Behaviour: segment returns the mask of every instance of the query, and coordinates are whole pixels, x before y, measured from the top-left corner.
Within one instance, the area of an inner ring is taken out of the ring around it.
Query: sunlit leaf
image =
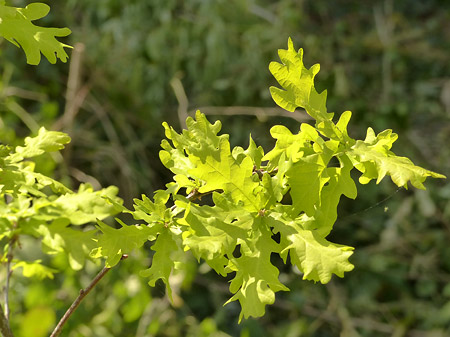
[[[50,7],[43,3],[33,3],[23,8],[19,8],[7,6],[0,4],[0,35],[10,42],[24,50],[27,59],[27,63],[34,65],[39,64],[41,57],[41,53],[47,58],[50,63],[55,64],[58,57],[63,62],[67,61],[68,56],[64,49],[69,46],[58,41],[55,37],[63,37],[68,35],[72,32],[67,28],[47,28],[36,26],[31,22],[46,16],[50,12]]]

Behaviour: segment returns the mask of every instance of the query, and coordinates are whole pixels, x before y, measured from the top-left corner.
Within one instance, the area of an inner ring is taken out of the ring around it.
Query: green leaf
[[[188,130],[183,130],[182,134],[177,133],[165,123],[166,135],[172,141],[174,148],[166,141],[162,145],[165,150],[160,152],[160,156],[167,167],[177,174],[177,183],[182,187],[192,188],[199,184],[198,193],[206,193],[221,190],[229,194],[236,203],[242,202],[248,210],[257,211],[264,202],[259,195],[253,193],[259,184],[252,177],[254,162],[252,158],[242,151],[237,159],[232,155],[227,135],[217,135],[221,126],[218,121],[214,125],[210,124],[204,115],[197,111],[196,120],[188,118],[187,122]],[[252,149],[251,144],[247,153],[255,155],[255,160],[258,161],[262,150]],[[194,185],[189,179],[196,181]],[[182,178],[183,174],[187,178]]]
[[[49,6],[43,3],[33,3],[24,8],[10,7],[0,3],[0,35],[10,42],[19,47],[22,47],[26,55],[27,63],[34,65],[39,64],[41,57],[41,53],[47,58],[50,63],[55,64],[58,57],[62,62],[66,62],[68,56],[64,49],[69,46],[58,41],[55,37],[63,37],[68,35],[72,32],[67,28],[43,28],[35,25],[31,22],[46,16],[50,10]]]
[[[358,140],[349,153],[350,157],[355,161],[355,167],[363,173],[360,182],[364,184],[373,179],[377,179],[378,184],[386,175],[390,175],[393,182],[398,186],[407,188],[407,183],[410,182],[415,187],[421,189],[425,189],[423,183],[427,177],[440,178],[445,178],[445,176],[425,169],[415,165],[409,158],[396,156],[390,149],[398,136],[390,130],[386,130],[380,133],[376,137],[372,129],[368,128],[365,141]]]
[[[329,177],[322,176],[325,166],[320,161],[320,156],[316,155],[308,156],[308,161],[302,160],[292,165],[286,173],[288,183],[291,188],[291,194],[293,205],[293,213],[297,214],[302,211],[309,215],[313,215],[316,209],[315,207],[319,200],[322,188],[329,179]]]
[[[166,224],[170,222],[172,217],[170,210],[166,206],[169,196],[168,192],[161,190],[155,191],[155,199],[153,203],[146,195],[142,195],[142,200],[134,199],[134,207],[135,211],[127,211],[133,215],[134,219],[139,220],[144,220],[149,224],[153,224],[158,222],[162,224]]]
[[[28,192],[37,196],[45,196],[40,192],[44,187],[49,186],[54,193],[63,194],[69,194],[74,192],[58,181],[54,179],[37,172],[25,172],[25,178],[27,181],[25,185],[21,186],[22,190]],[[31,181],[36,181],[35,185],[30,184]]]
[[[55,213],[68,218],[71,224],[76,225],[80,225],[91,222],[95,222],[98,219],[103,219],[117,213],[116,209],[114,207],[107,199],[117,199],[118,187],[112,186],[95,192],[90,184],[81,184],[78,191],[75,193],[67,193],[53,200],[50,207]]]
[[[206,156],[203,162],[199,157],[190,156],[190,160],[197,166],[193,169],[189,170],[189,174],[205,183],[197,190],[201,193],[205,193],[217,190],[222,190],[230,195],[236,203],[240,201],[245,205],[248,210],[258,211],[261,205],[261,201],[254,193],[255,188],[260,184],[252,179],[253,166],[253,162],[251,158],[247,156],[239,164],[231,154],[228,140],[220,142],[219,147],[218,156]]]
[[[280,232],[282,237],[281,242],[283,248],[281,254],[285,260],[290,253],[291,263],[296,265],[304,274],[303,279],[312,280],[316,282],[319,281],[324,284],[330,281],[333,273],[342,278],[344,273],[351,270],[355,267],[347,260],[353,253],[352,247],[331,243],[320,236],[314,231],[304,229],[300,222],[283,218],[280,214],[272,213],[269,217],[270,224],[274,229],[275,233]]]
[[[141,276],[150,278],[149,283],[150,286],[155,286],[156,280],[161,279],[165,283],[168,296],[172,302],[172,291],[169,282],[169,277],[175,265],[172,255],[178,250],[178,246],[172,236],[171,230],[167,228],[160,233],[151,249],[155,252],[152,259],[151,267],[148,269],[140,272]]]
[[[186,208],[184,219],[178,223],[188,226],[183,234],[183,242],[186,251],[188,248],[198,260],[203,259],[219,274],[226,276],[225,267],[229,260],[222,258],[226,255],[231,255],[235,249],[238,239],[246,237],[252,223],[252,216],[241,207],[231,202],[220,194],[214,192],[213,197],[216,206],[212,207],[206,205],[202,207],[192,203],[185,206],[178,201],[176,205]]]
[[[123,254],[129,254],[135,249],[139,248],[148,240],[150,236],[155,236],[162,226],[158,227],[150,228],[146,226],[139,225],[129,226],[117,219],[116,219],[122,226],[121,228],[117,229],[111,227],[98,220],[97,223],[98,227],[103,234],[98,239],[97,250],[93,250],[90,256],[97,257],[102,256],[106,257],[106,267],[114,267],[120,260]]]
[[[54,278],[53,274],[58,271],[57,270],[41,265],[42,260],[37,260],[30,262],[20,261],[14,264],[11,269],[14,270],[19,268],[23,268],[22,269],[23,276],[28,277],[34,277],[40,280],[47,278],[53,279]]]
[[[334,114],[326,112],[326,91],[319,94],[314,87],[314,77],[320,71],[320,66],[317,64],[308,69],[303,65],[303,48],[296,52],[294,48],[292,40],[289,38],[287,51],[280,49],[278,53],[282,63],[275,62],[271,62],[269,66],[270,71],[279,83],[285,90],[274,87],[270,87],[270,91],[275,102],[284,109],[292,112],[298,107],[303,107],[307,112],[311,116],[318,121],[331,120]]]
[[[69,220],[64,218],[60,218],[47,225],[43,225],[39,226],[36,232],[43,236],[42,242],[45,253],[54,254],[62,252],[67,254],[71,268],[75,270],[80,270],[84,265],[86,258],[91,250],[95,247],[95,242],[93,241],[95,232],[94,230],[86,231],[76,230],[69,227]]]
[[[283,154],[286,159],[296,162],[303,157],[314,153],[311,143],[312,141],[316,141],[319,136],[315,128],[307,124],[302,124],[299,133],[294,136],[289,129],[284,126],[278,125],[271,128],[270,132],[272,137],[277,140],[274,148],[263,157],[262,160],[269,160],[268,168],[271,169],[279,165],[280,158]]]
[[[275,292],[280,291],[286,291],[290,290],[278,280],[279,271],[270,261],[271,253],[279,251],[278,245],[272,240],[270,231],[264,228],[261,218],[258,218],[256,226],[261,226],[259,230],[254,232],[250,242],[241,242],[241,257],[231,259],[229,269],[236,272],[236,275],[231,282],[229,291],[235,294],[225,304],[238,300],[242,309],[239,318],[239,323],[243,318],[264,316],[266,304],[273,304],[275,300]]]
[[[244,151],[244,154],[249,157],[252,158],[253,162],[256,167],[256,168],[260,168],[261,164],[261,161],[264,156],[264,151],[262,147],[261,146],[257,146],[250,134],[249,144],[248,148]]]
[[[181,165],[182,157],[188,155],[193,155],[203,160],[208,156],[218,155],[218,151],[219,143],[228,140],[229,136],[225,134],[218,136],[221,126],[221,122],[217,121],[213,124],[209,123],[204,114],[199,111],[196,112],[195,121],[192,117],[188,117],[186,121],[187,126],[187,130],[183,130],[182,134],[179,134],[171,127],[166,123],[162,123],[165,129],[165,134],[168,139],[172,141],[174,147],[173,149],[167,141],[162,141],[162,146],[164,150],[160,152],[160,157],[164,165],[175,173],[186,173],[178,170],[185,169],[192,166],[185,160]],[[173,166],[176,163],[176,167]]]
[[[326,179],[326,185],[322,187],[318,201],[315,205],[315,211],[311,214],[304,214],[301,216],[302,224],[305,229],[314,230],[319,236],[326,237],[330,232],[338,217],[337,212],[338,204],[342,195],[352,199],[355,199],[357,195],[357,189],[355,184],[350,175],[351,170],[353,166],[349,158],[342,154],[339,158],[340,167],[329,167],[324,170],[323,175]]]
[[[64,145],[70,142],[70,137],[66,134],[61,132],[53,131],[49,131],[42,127],[41,127],[37,136],[33,137],[29,137],[25,138],[25,146],[23,147],[20,146],[16,147],[16,154],[13,158],[13,161],[16,162],[21,160],[25,158],[29,158],[41,155],[46,152],[51,152],[58,151],[64,148]]]

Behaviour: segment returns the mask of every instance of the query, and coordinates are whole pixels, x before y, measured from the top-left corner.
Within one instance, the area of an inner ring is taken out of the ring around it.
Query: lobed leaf
[[[49,131],[42,127],[39,130],[38,135],[34,137],[29,137],[25,138],[25,147],[20,146],[16,147],[16,153],[13,157],[13,163],[24,159],[25,158],[30,158],[41,155],[46,152],[51,152],[58,151],[64,148],[64,145],[70,142],[70,137],[66,134],[61,132],[53,131]]]
[[[264,228],[261,218],[257,219],[255,225],[261,225],[260,230],[255,230],[250,238],[245,242],[241,242],[241,257],[230,259],[230,263],[229,270],[236,271],[236,275],[230,283],[230,292],[235,293],[225,304],[238,300],[241,305],[241,312],[239,318],[239,323],[243,318],[264,316],[266,304],[273,304],[275,300],[275,292],[280,291],[286,291],[290,290],[278,280],[279,270],[270,262],[271,252],[279,252],[279,248],[275,241],[271,239],[271,232]]]
[[[300,220],[295,220],[287,219],[280,214],[274,212],[269,215],[269,220],[274,229],[274,233],[280,233],[282,246],[281,255],[285,261],[289,253],[291,259],[291,263],[297,266],[304,274],[303,279],[311,280],[316,282],[327,283],[330,281],[332,274],[343,277],[344,272],[351,271],[354,267],[347,259],[353,254],[353,248],[348,246],[340,245],[332,243],[326,240],[315,231],[304,229]]]
[[[28,63],[32,65],[36,65],[40,63],[41,53],[45,56],[50,63],[55,64],[58,57],[63,62],[67,61],[68,56],[64,49],[66,47],[71,48],[71,47],[58,41],[55,37],[63,37],[68,35],[72,32],[67,28],[43,28],[35,25],[31,22],[46,16],[50,10],[49,6],[43,3],[33,3],[23,8],[19,8],[7,6],[0,4],[0,35],[10,42],[24,50]]]
[[[155,236],[162,227],[162,225],[151,228],[140,225],[129,226],[116,219],[122,226],[121,228],[117,229],[111,227],[102,222],[101,220],[97,220],[98,229],[104,234],[97,239],[97,248],[91,252],[91,256],[96,257],[102,256],[106,258],[106,267],[112,267],[118,263],[122,257],[122,255],[131,253],[134,249],[138,249],[151,237]]]
[[[79,270],[84,266],[86,258],[91,250],[95,248],[95,243],[93,240],[95,234],[94,230],[83,231],[74,229],[68,226],[70,223],[68,219],[62,218],[58,218],[49,225],[41,225],[36,229],[36,233],[40,234],[43,237],[42,242],[44,252],[48,254],[54,254],[64,252],[68,257],[69,263],[72,269]]]
[[[407,188],[409,182],[415,187],[421,189],[425,189],[423,183],[427,177],[440,178],[445,178],[445,176],[425,169],[415,165],[411,160],[405,157],[396,156],[390,149],[393,143],[397,139],[397,135],[388,130],[383,131],[376,136],[372,129],[369,127],[365,141],[358,140],[349,153],[349,155],[355,162],[355,167],[363,173],[360,179],[360,183],[366,184],[373,179],[377,179],[378,184],[386,175],[390,175],[392,180],[397,186]]]
[[[272,74],[279,83],[285,90],[280,89],[272,86],[270,90],[272,97],[277,104],[284,109],[292,112],[298,107],[304,108],[311,117],[318,121],[331,120],[334,114],[326,112],[326,99],[327,95],[326,91],[319,94],[314,87],[314,77],[320,71],[320,66],[317,64],[308,69],[303,65],[303,48],[296,52],[294,48],[292,40],[289,38],[287,51],[280,49],[278,53],[282,63],[274,62],[270,62],[269,69]]]
[[[173,238],[170,229],[167,228],[161,231],[155,243],[151,248],[155,253],[152,259],[151,267],[148,269],[140,272],[141,276],[150,278],[149,283],[150,286],[155,286],[156,281],[160,279],[165,283],[168,296],[172,302],[172,291],[169,282],[169,277],[175,266],[175,262],[172,256],[178,250],[178,246],[176,242]]]
[[[16,263],[12,266],[11,270],[16,270],[14,269],[22,268],[22,272],[23,276],[28,277],[34,277],[40,280],[47,278],[54,279],[54,274],[57,270],[47,267],[41,264],[42,260],[36,260],[32,262],[20,261]]]
[[[214,193],[213,198],[215,202],[216,206],[212,207],[206,205],[202,207],[192,203],[183,206],[179,201],[177,205],[186,209],[184,217],[179,223],[188,227],[183,233],[183,244],[186,250],[190,250],[198,260],[203,259],[219,274],[226,276],[225,267],[228,263],[227,259],[222,258],[227,255],[232,255],[239,239],[246,237],[252,223],[252,216],[241,206],[234,204],[218,193]]]

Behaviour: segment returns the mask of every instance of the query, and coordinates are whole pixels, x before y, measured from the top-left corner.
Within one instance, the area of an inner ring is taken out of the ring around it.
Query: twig
[[[79,91],[81,79],[82,67],[82,60],[85,49],[85,45],[81,43],[77,43],[74,47],[70,64],[68,81],[67,82],[66,98],[66,102],[62,119],[62,127],[67,133],[71,134],[75,117],[79,111],[79,109],[86,96],[90,89],[85,90],[80,100]]]
[[[17,87],[9,86],[3,90],[2,95],[2,96],[7,97],[12,96],[36,101],[43,102],[47,99],[46,95],[41,93],[28,90]]]
[[[14,245],[15,239],[13,238],[10,242],[8,247],[7,258],[7,262],[6,275],[4,301],[5,299],[5,308],[4,315],[7,321],[8,319],[9,321],[9,312],[10,314],[9,305],[9,293],[10,277],[12,272],[11,267],[11,263],[13,255],[12,254],[12,246]]]
[[[39,125],[31,115],[19,104],[14,100],[10,99],[9,99],[4,102],[7,108],[7,109],[16,115],[33,133],[36,133],[39,129]]]
[[[182,83],[180,79],[181,78],[175,77],[170,81],[170,84],[173,90],[177,100],[179,104],[177,112],[178,113],[179,121],[181,128],[186,128],[186,120],[188,116],[188,111],[187,113],[189,102]]]
[[[2,306],[0,304],[0,331],[3,337],[14,337],[14,336],[10,328],[9,323],[5,316]]]
[[[5,292],[4,296],[5,302],[5,308],[4,315],[7,321],[9,320],[9,316],[10,312],[9,307],[9,293],[10,279],[12,271],[11,268],[11,264],[13,257],[13,250],[14,246],[18,239],[17,235],[13,235],[8,244],[7,259],[6,277],[5,286]],[[13,229],[17,229],[17,224],[15,221],[13,224]]]
[[[284,117],[291,118],[299,122],[305,122],[313,120],[304,110],[300,109],[293,112],[290,112],[280,108],[255,107],[247,106],[224,106],[220,107],[204,106],[197,109],[206,115],[217,115],[222,116],[229,115],[227,116],[236,115],[253,115],[257,117],[261,121],[265,121],[269,117],[277,117],[279,116]],[[191,116],[195,114],[195,111],[189,111],[189,115]]]
[[[50,336],[51,337],[55,337],[59,336],[61,332],[64,325],[77,308],[81,302],[87,295],[97,284],[106,274],[111,268],[104,267],[96,276],[88,286],[86,289],[81,289],[78,296],[66,312],[57,325]],[[125,255],[124,254],[121,259],[121,260],[125,259],[129,256]]]

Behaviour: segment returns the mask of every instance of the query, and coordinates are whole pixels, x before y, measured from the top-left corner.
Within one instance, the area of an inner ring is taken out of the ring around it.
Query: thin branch
[[[5,87],[2,93],[2,96],[7,97],[11,96],[26,99],[42,102],[43,102],[47,99],[46,95],[41,93],[28,90],[17,87],[9,86],[10,87]]]
[[[91,282],[85,289],[81,289],[78,296],[66,312],[57,325],[50,336],[51,337],[55,337],[59,336],[61,332],[64,325],[77,308],[81,302],[87,295],[98,283],[107,273],[111,268],[104,267],[96,276]],[[122,260],[127,258],[127,255],[123,255],[121,259]]]
[[[187,96],[182,83],[179,77],[174,77],[170,82],[170,84],[173,90],[177,100],[179,104],[177,112],[178,113],[179,121],[181,128],[186,128],[186,120],[188,116],[188,106],[189,104]]]
[[[5,286],[4,300],[5,302],[5,309],[4,313],[6,320],[9,320],[9,316],[10,312],[9,307],[9,291],[11,272],[12,274],[11,266],[12,256],[13,258],[12,251],[12,247],[14,243],[12,239],[8,246],[7,259],[6,277]]]
[[[10,328],[9,323],[5,316],[2,306],[0,304],[0,331],[3,337],[14,337],[14,336]]]
[[[84,44],[80,43],[76,43],[73,49],[72,56],[70,64],[69,73],[67,84],[66,97],[66,102],[63,115],[61,120],[62,128],[64,131],[70,134],[72,133],[74,119],[78,113],[82,103],[86,97],[89,91],[89,86],[84,88],[83,93],[80,98],[81,89],[79,91],[82,72],[82,61],[85,48]]]
[[[220,106],[216,107],[207,106],[197,108],[206,115],[232,116],[233,115],[253,115],[257,117],[261,121],[265,121],[269,117],[278,117],[278,116],[291,118],[299,122],[308,122],[314,119],[308,115],[305,110],[299,109],[293,112],[290,112],[280,108],[255,107],[247,106]],[[191,116],[195,114],[195,110],[187,112]]]
[[[219,189],[217,189],[202,193],[197,190],[199,189],[195,189],[191,191],[187,197],[187,198],[189,201],[200,200],[203,196],[211,194],[215,192],[223,192],[223,190]]]
[[[20,105],[14,100],[10,99],[9,99],[5,101],[5,103],[6,107],[20,119],[33,133],[37,133],[39,129],[39,125],[33,117]]]
[[[8,242],[7,259],[6,276],[5,287],[5,291],[4,295],[5,305],[4,315],[7,321],[9,321],[10,310],[9,309],[9,295],[10,279],[12,272],[11,268],[11,264],[13,257],[13,249],[18,239],[17,235],[13,235],[9,243]],[[13,229],[17,229],[17,224],[15,221],[13,224]]]

